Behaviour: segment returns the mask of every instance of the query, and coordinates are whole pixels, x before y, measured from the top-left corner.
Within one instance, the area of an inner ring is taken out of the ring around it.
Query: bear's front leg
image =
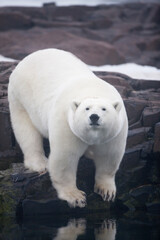
[[[53,185],[57,191],[58,197],[63,200],[67,201],[70,207],[85,207],[86,203],[86,194],[78,189],[77,190],[76,181],[76,176],[78,163],[79,159],[83,154],[86,149],[86,145],[80,141],[76,139],[75,139],[70,144],[68,138],[65,142],[64,136],[62,139],[61,137],[61,143],[60,145],[56,144],[51,147],[51,153],[49,159],[49,163],[48,168],[49,172]],[[72,138],[70,138],[71,142]]]
[[[95,182],[94,191],[102,196],[103,200],[106,201],[114,201],[116,194],[115,175],[118,169],[124,153],[125,149],[126,141],[125,136],[124,136],[120,133],[116,138],[106,144],[100,145],[99,145],[92,147],[93,156],[96,168]]]

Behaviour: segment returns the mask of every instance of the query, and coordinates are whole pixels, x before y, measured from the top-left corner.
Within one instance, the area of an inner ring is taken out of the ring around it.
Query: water
[[[92,214],[85,216],[79,216],[74,217],[64,216],[51,216],[39,217],[35,219],[31,218],[30,219],[26,219],[17,223],[16,220],[8,217],[0,218],[0,239],[5,240],[81,240],[79,239],[88,240],[151,240],[159,240],[160,234],[160,216],[152,216],[142,213],[119,216],[113,216],[106,214]]]

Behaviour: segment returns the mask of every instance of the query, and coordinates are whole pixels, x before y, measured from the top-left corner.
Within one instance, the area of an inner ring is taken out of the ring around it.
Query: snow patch
[[[94,66],[89,66],[92,71],[100,71],[115,72],[125,74],[132,78],[138,79],[153,80],[160,80],[160,69],[155,68],[157,67],[148,66],[144,66],[133,63],[127,63],[125,64],[116,65],[112,65]]]
[[[93,71],[98,71],[111,72],[115,72],[125,74],[132,78],[138,79],[151,80],[155,80],[160,81],[160,69],[155,68],[157,67],[149,66],[144,66],[133,63],[125,63],[127,64],[113,65],[94,66],[90,66],[89,64],[89,68]],[[9,58],[2,55],[0,55],[0,62],[14,62],[18,60],[10,58]]]
[[[13,62],[17,61],[17,60],[6,57],[5,57],[2,55],[0,55],[0,62]]]

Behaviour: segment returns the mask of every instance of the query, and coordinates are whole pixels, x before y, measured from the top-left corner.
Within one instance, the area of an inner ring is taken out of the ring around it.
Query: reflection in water
[[[52,240],[75,240],[77,239],[79,235],[84,235],[86,231],[86,223],[85,219],[73,219],[69,221],[67,226],[65,227],[61,227],[58,229],[57,236]],[[105,220],[100,227],[95,228],[94,232],[95,238],[95,240],[115,240],[116,230],[116,224],[115,220]]]
[[[65,215],[57,216],[39,216],[31,218],[24,219],[17,224],[15,220],[8,217],[2,217],[0,214],[0,240],[126,240],[130,239],[137,240],[159,240],[160,232],[160,216],[155,214],[155,215],[146,214],[142,212],[141,214],[133,213],[127,215],[119,216],[112,216],[111,214],[99,213],[80,216],[69,218],[70,217]],[[112,218],[117,220],[111,220]]]
[[[101,227],[97,229],[96,227],[95,230],[95,239],[98,240],[115,240],[116,232],[116,221],[114,220],[107,220],[109,221],[104,220],[104,221],[101,226]]]
[[[86,225],[86,221],[83,219],[79,219],[77,220],[73,219],[69,221],[67,226],[65,227],[61,227],[58,229],[57,236],[53,239],[56,240],[76,240],[79,235],[85,234]]]

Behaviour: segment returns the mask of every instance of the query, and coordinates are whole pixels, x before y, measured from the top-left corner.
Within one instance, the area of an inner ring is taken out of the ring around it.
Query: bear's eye
[[[102,108],[103,111],[106,111],[106,108]]]
[[[87,107],[86,109],[88,112],[89,108],[89,107]]]

